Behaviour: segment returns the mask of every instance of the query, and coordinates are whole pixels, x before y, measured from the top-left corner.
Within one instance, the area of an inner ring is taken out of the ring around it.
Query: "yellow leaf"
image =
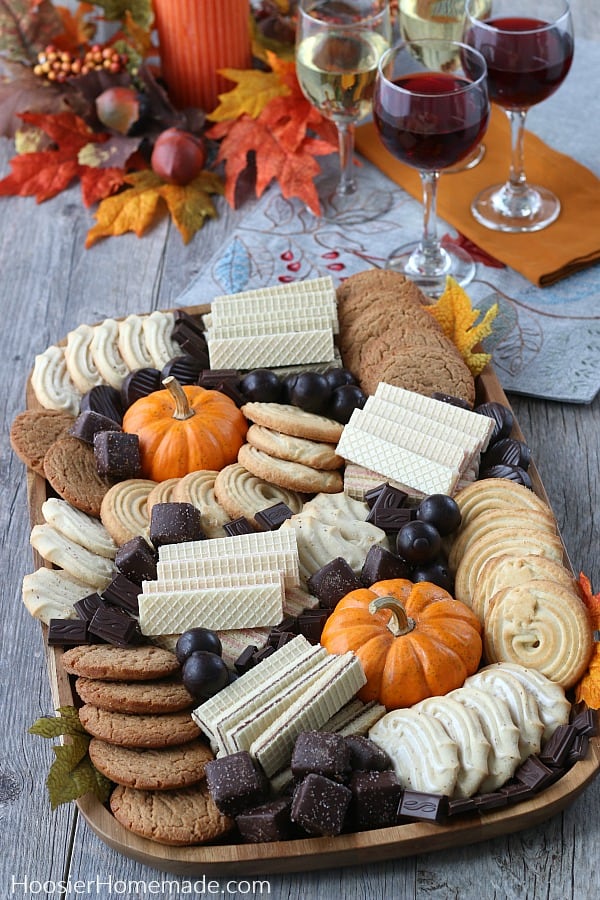
[[[475,325],[481,311],[472,307],[468,293],[453,279],[448,276],[445,290],[436,303],[426,307],[438,322],[444,332],[455,344],[473,375],[477,376],[491,359],[491,355],[483,352],[474,352],[473,348],[492,332],[492,324],[498,312],[498,305],[494,304],[485,314],[479,324]]]
[[[220,70],[220,73],[238,85],[229,92],[218,95],[220,102],[216,109],[207,116],[209,120],[217,122],[236,118],[246,113],[253,118],[257,118],[269,101],[276,97],[289,95],[290,91],[288,87],[282,83],[276,72],[264,72],[257,70],[240,70],[227,68]]]
[[[97,224],[88,231],[85,247],[89,248],[100,238],[132,231],[140,238],[154,223],[158,205],[161,200],[159,189],[164,183],[161,178],[149,170],[126,175],[126,180],[132,187],[102,201],[99,205],[96,215]]]
[[[159,190],[160,194],[166,202],[172,218],[182,236],[184,243],[187,244],[198,230],[203,226],[206,217],[216,217],[216,210],[208,193],[216,193],[223,194],[224,188],[222,183],[218,176],[208,172],[203,172],[188,185],[180,186],[165,183]]]

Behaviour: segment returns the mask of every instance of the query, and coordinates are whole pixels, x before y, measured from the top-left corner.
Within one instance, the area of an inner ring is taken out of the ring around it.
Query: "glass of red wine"
[[[457,247],[443,249],[437,235],[436,193],[440,173],[468,157],[481,141],[489,120],[489,104],[486,80],[486,63],[479,52],[463,44],[437,39],[425,39],[399,43],[385,53],[380,61],[373,102],[374,121],[383,144],[397,159],[419,171],[423,189],[424,223],[422,238],[416,247],[412,244],[394,251],[387,263],[388,267],[406,274],[434,299],[444,291],[447,277],[452,276],[460,285],[466,285],[475,274],[475,264],[469,254]],[[444,61],[458,56],[462,64],[449,70]]]
[[[559,216],[560,202],[553,192],[544,187],[528,184],[524,169],[523,141],[526,115],[529,108],[543,101],[557,90],[567,75],[573,58],[573,27],[568,0],[543,0],[543,19],[527,11],[530,5],[540,9],[540,3],[530,4],[528,0],[495,0],[490,15],[484,19],[476,18],[476,0],[467,0],[464,42],[481,52],[488,65],[488,88],[491,101],[504,108],[510,121],[512,151],[508,182],[486,188],[475,197],[471,207],[476,220],[490,229],[507,232],[531,232],[543,229]]]

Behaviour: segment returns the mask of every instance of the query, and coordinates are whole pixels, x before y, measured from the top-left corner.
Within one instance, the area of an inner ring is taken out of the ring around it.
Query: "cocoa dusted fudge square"
[[[261,804],[267,799],[268,789],[268,781],[247,751],[241,751],[207,762],[205,772],[208,789],[219,811],[226,815],[236,816],[248,809]]]
[[[184,502],[166,502],[154,504],[151,511],[149,536],[153,547],[159,547],[163,545],[204,539],[205,535],[203,531],[200,512],[193,504]]]
[[[300,733],[295,742],[291,760],[291,771],[295,778],[302,778],[311,773],[319,774],[336,781],[345,781],[351,772],[350,749],[344,737],[336,733],[311,731]]]
[[[402,796],[402,787],[393,771],[360,771],[353,775],[350,784],[350,788],[352,792],[351,817],[354,828],[359,831],[388,827],[396,824],[398,807]]]
[[[318,774],[312,773],[306,776],[296,788],[293,795],[291,813],[291,820],[302,827],[308,833],[315,836],[327,836],[332,837],[338,835],[342,832],[352,797],[352,792],[344,785]]]

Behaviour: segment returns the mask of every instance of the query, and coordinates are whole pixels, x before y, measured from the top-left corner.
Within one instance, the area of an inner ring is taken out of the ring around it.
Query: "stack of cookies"
[[[179,679],[179,664],[175,655],[157,647],[147,646],[124,649],[106,645],[90,645],[69,649],[63,656],[64,669],[77,677],[75,687],[84,705],[79,710],[81,724],[92,737],[89,748],[90,758],[97,769],[117,785],[110,799],[111,810],[121,824],[140,835],[165,844],[197,844],[216,839],[231,829],[233,823],[218,811],[209,794],[205,781],[205,766],[213,757],[211,750],[200,738],[200,731],[190,715],[195,703]]]
[[[446,337],[436,320],[426,310],[427,299],[417,286],[405,276],[390,270],[371,269],[349,276],[337,290],[339,326],[339,344],[344,364],[357,377],[364,392],[369,395],[374,393],[378,383],[383,382],[429,396],[437,392],[459,397],[471,406],[476,398],[473,377],[453,342]]]

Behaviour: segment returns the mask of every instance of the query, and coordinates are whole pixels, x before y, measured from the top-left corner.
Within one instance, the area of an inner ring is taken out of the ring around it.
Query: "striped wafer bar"
[[[159,549],[159,561],[168,560],[194,560],[198,558],[220,558],[225,556],[248,555],[278,551],[284,551],[297,550],[297,546],[295,533],[279,530],[269,531],[196,541],[162,545]]]
[[[248,573],[260,571],[272,571],[277,570],[283,573],[286,590],[299,584],[299,575],[298,556],[296,551],[285,551],[281,550],[251,555],[241,555],[234,557],[216,558],[212,557],[189,560],[163,560],[157,564],[157,578],[158,582],[197,579],[215,576],[226,576],[234,574],[242,575]]]
[[[211,368],[230,368],[247,369],[333,361],[334,357],[333,330],[329,329],[320,330],[288,332],[283,334],[259,335],[231,338],[217,338],[208,340],[209,357]]]

